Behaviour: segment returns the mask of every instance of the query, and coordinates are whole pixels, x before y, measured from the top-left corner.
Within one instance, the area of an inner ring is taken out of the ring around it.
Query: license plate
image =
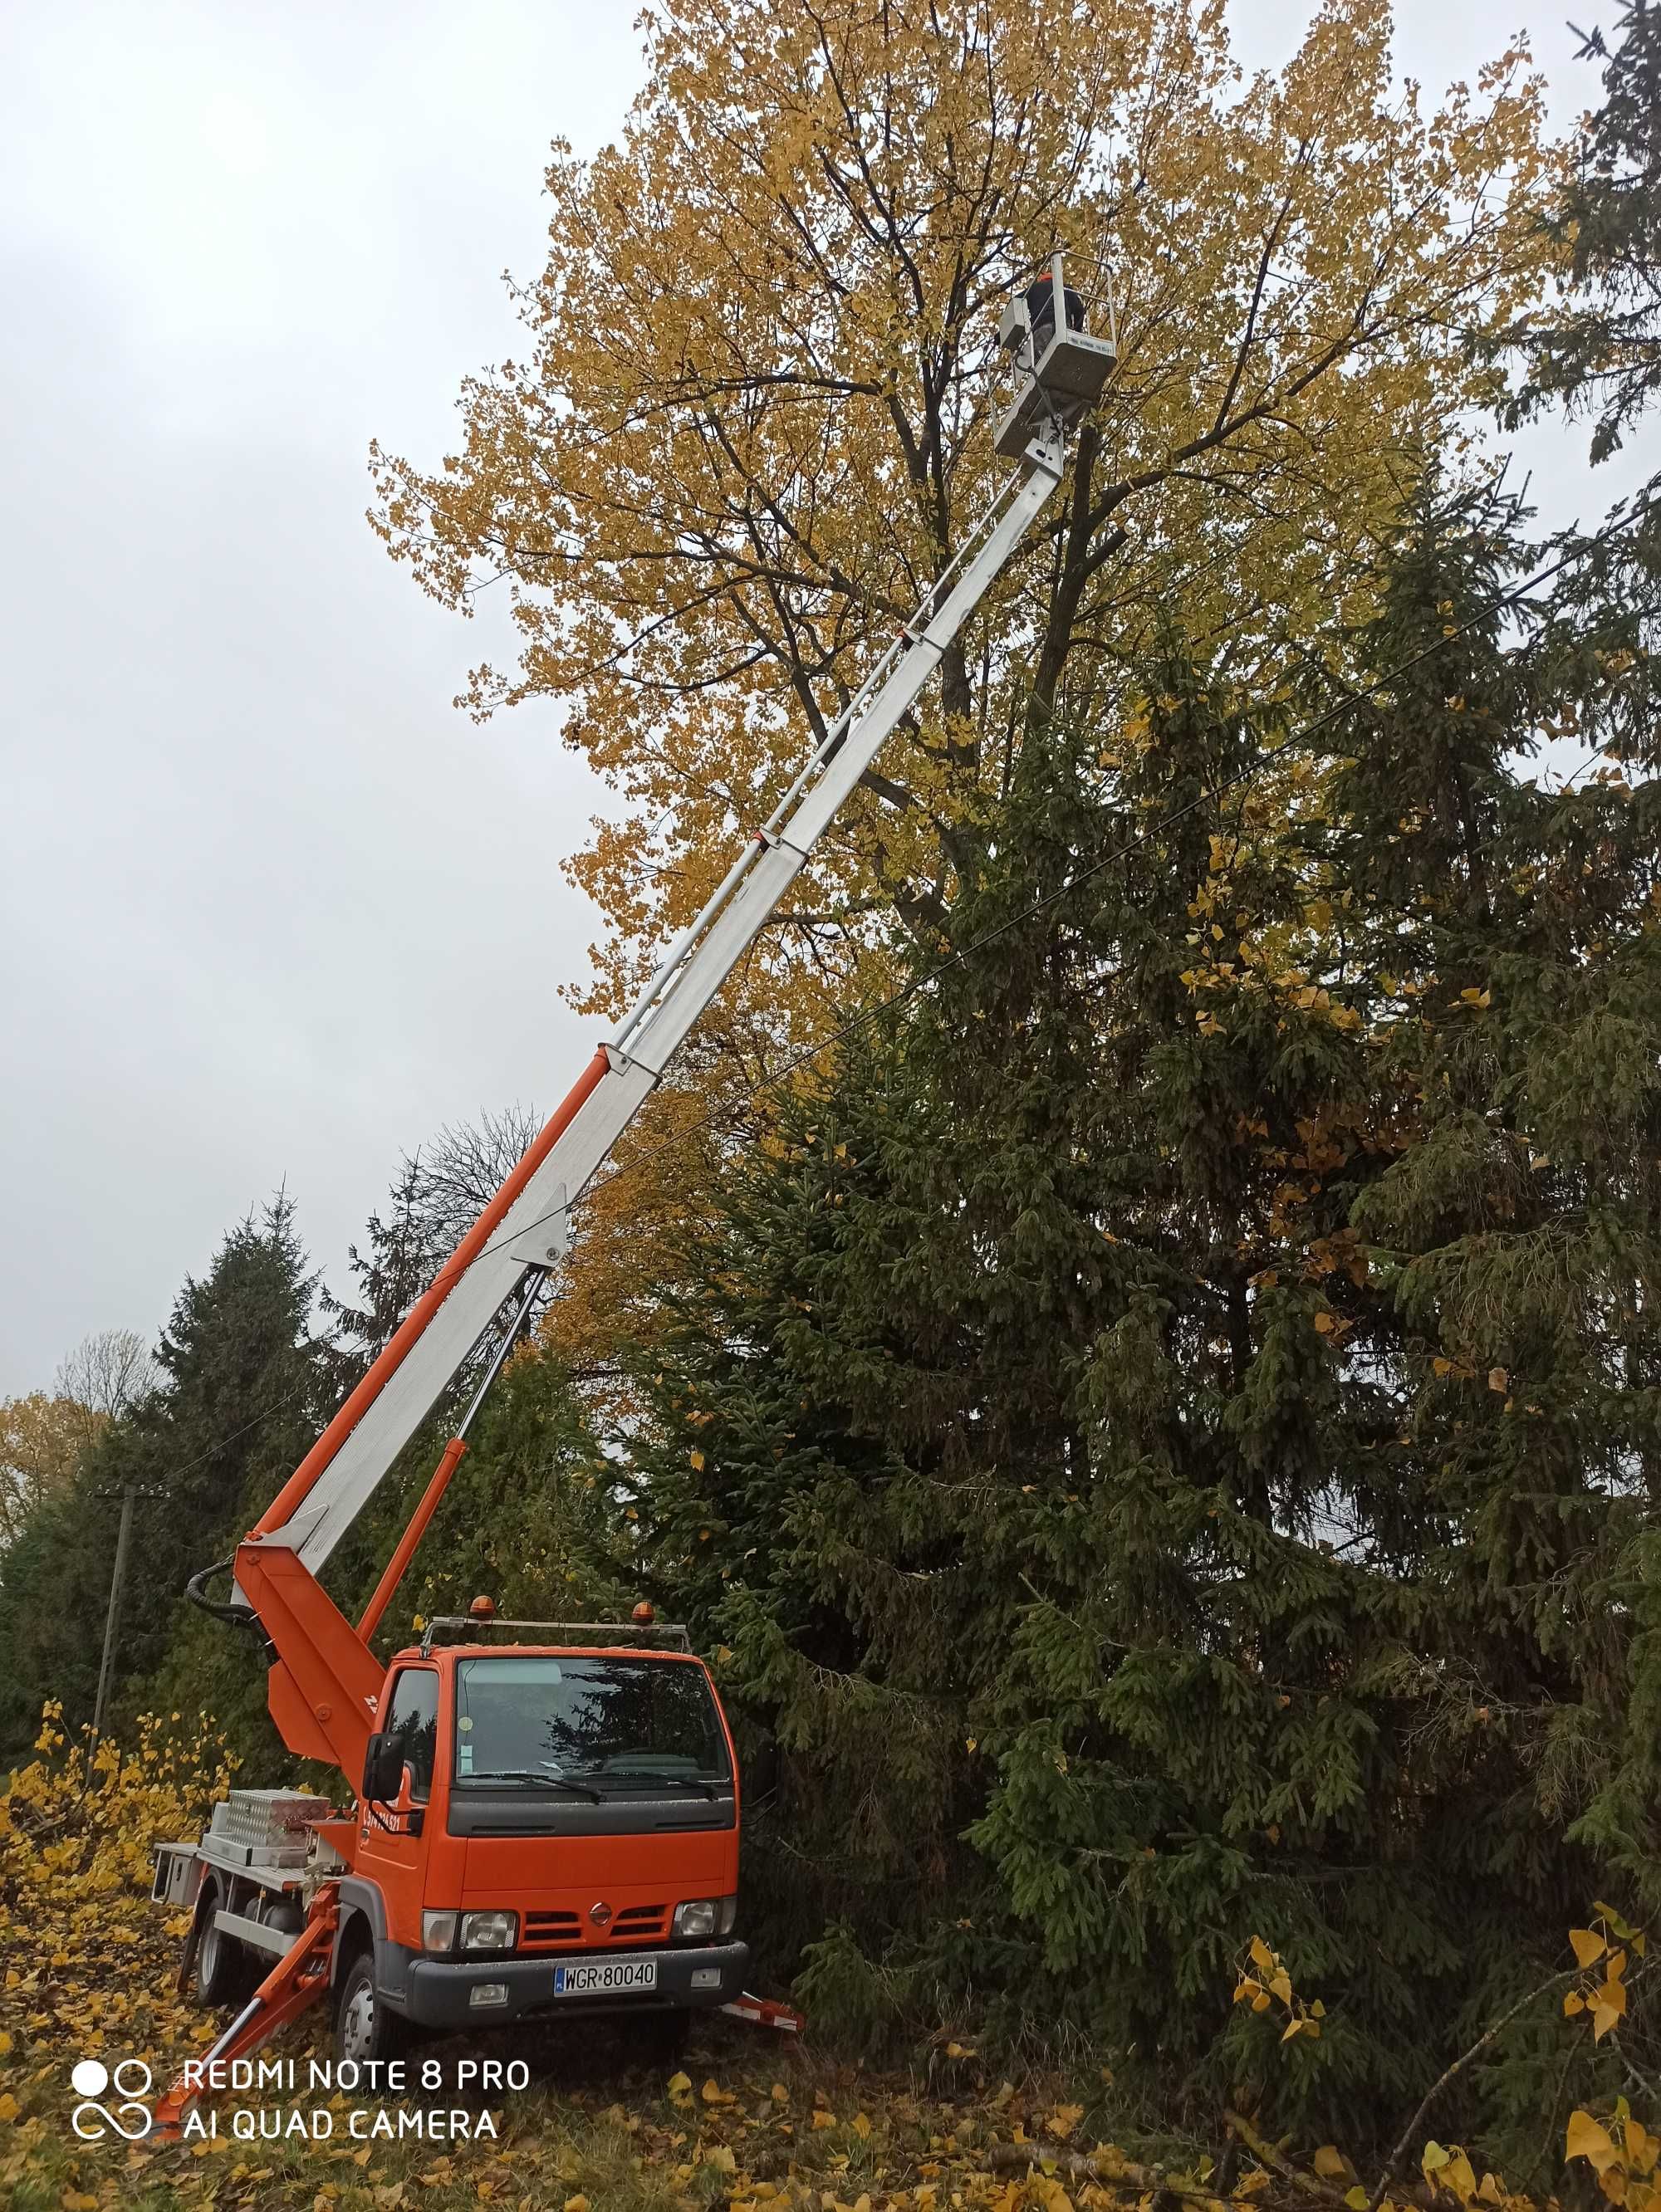
[[[598,1994],[654,1990],[657,1985],[657,1962],[655,1959],[618,1959],[599,1962],[557,1966],[553,1991],[556,1996]]]

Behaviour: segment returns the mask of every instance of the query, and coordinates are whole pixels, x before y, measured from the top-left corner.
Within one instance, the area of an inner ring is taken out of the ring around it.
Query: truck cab
[[[739,1776],[730,1732],[707,1667],[689,1650],[520,1644],[434,1645],[430,1640],[390,1662],[350,1838],[330,1824],[349,1869],[339,1875],[335,1975],[339,2055],[361,2060],[390,2055],[406,2025],[448,2031],[493,2025],[535,2012],[657,2015],[664,2041],[697,2009],[719,2006],[740,1996],[750,1954],[735,1939],[739,1829]]]
[[[332,1990],[338,2056],[361,2063],[396,2057],[411,2032],[487,2028],[530,2014],[629,2014],[632,2038],[661,2053],[677,2047],[695,2011],[742,2002],[743,2014],[794,2027],[796,2016],[745,1994],[749,1948],[735,1939],[740,1787],[731,1734],[710,1674],[679,1627],[658,1627],[643,1605],[632,1625],[500,1623],[484,1598],[465,1619],[431,1622],[422,1644],[394,1655],[375,1695],[358,1797],[349,1816],[303,1791],[233,1790],[199,1841],[157,1846],[155,1899],[193,1911],[183,1972],[210,2005],[240,2004],[274,1959],[282,1960],[329,1895],[319,1984]],[[439,1636],[489,1626],[593,1640],[440,1644]]]

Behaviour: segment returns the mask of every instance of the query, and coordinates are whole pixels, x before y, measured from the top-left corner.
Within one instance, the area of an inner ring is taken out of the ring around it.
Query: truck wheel
[[[408,2042],[406,2022],[383,2002],[375,1987],[373,1954],[362,1950],[352,1958],[343,1977],[336,2008],[335,2036],[337,2060],[358,2063],[390,2060],[399,2056]]]
[[[198,1941],[195,1978],[198,1997],[205,2005],[216,2008],[241,2002],[248,1991],[250,1963],[244,1945],[217,1929],[214,1918],[222,1901],[218,1884],[209,1884],[202,1909],[204,1918]]]

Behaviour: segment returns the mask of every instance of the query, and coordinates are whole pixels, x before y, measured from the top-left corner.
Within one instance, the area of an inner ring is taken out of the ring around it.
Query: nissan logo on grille
[[[587,1917],[595,1927],[600,1929],[606,1927],[612,1918],[612,1908],[602,1900],[592,1905]]]

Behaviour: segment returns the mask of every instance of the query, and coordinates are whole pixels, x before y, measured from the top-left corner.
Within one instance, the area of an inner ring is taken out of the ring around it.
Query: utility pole
[[[141,1493],[131,1480],[120,1490],[121,1507],[106,1613],[101,1660],[91,1732],[87,1752],[83,1790],[90,1786],[94,1756],[101,1736],[106,1711],[120,1618],[134,1504],[139,1496],[152,1499],[163,1494],[151,1490]],[[117,1495],[113,1491],[97,1493],[105,1498]]]

